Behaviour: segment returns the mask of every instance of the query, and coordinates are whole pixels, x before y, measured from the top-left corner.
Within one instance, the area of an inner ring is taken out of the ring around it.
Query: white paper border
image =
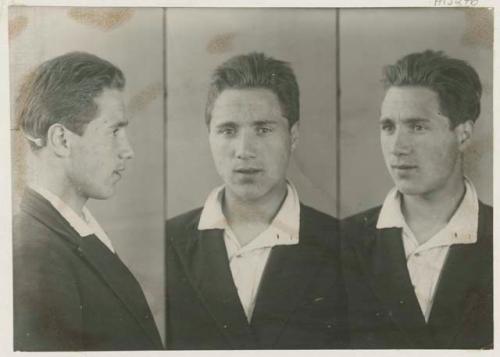
[[[500,243],[494,244],[494,257],[495,335],[496,349],[483,351],[427,350],[383,350],[377,351],[355,350],[263,351],[205,351],[199,352],[187,351],[117,352],[13,352],[12,317],[12,289],[11,188],[10,129],[8,30],[8,6],[78,6],[101,7],[267,7],[346,8],[423,7],[458,7],[456,6],[434,6],[438,0],[322,0],[299,1],[255,0],[251,1],[235,0],[191,0],[28,0],[0,0],[0,166],[0,285],[2,293],[0,303],[0,356],[93,356],[159,356],[167,354],[169,356],[191,356],[195,355],[212,356],[306,356],[310,357],[321,356],[420,356],[424,354],[428,356],[493,356],[500,346],[500,286],[499,258]],[[493,122],[494,131],[493,144],[494,155],[493,159],[494,177],[493,183],[494,207],[499,207],[500,195],[497,191],[496,177],[500,178],[500,161],[499,151],[500,131],[496,129]],[[494,49],[493,117],[499,112],[500,102],[498,87],[500,63],[495,40]],[[495,8],[495,14],[498,6],[496,0],[478,0],[477,6],[458,6],[462,7],[488,7]],[[495,210],[494,236],[499,237],[500,224]],[[494,21],[494,38],[498,39],[500,35],[498,23]],[[441,0],[441,4],[450,0]]]

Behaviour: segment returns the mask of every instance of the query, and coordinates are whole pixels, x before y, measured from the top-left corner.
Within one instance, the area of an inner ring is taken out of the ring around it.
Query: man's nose
[[[120,158],[125,159],[132,159],[134,156],[134,152],[131,145],[127,135],[125,133],[122,139],[119,154]]]
[[[393,135],[392,153],[395,155],[405,155],[410,153],[411,149],[411,138],[409,134],[402,128],[397,128],[399,129],[396,129]]]
[[[235,156],[240,159],[245,159],[254,158],[255,156],[256,145],[255,140],[255,135],[249,131],[242,131],[235,140]]]

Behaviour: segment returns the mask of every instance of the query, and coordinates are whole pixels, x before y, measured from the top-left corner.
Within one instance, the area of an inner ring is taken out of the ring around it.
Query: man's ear
[[[291,151],[293,152],[295,149],[297,145],[299,136],[299,123],[298,121],[294,123],[290,129],[291,143]]]
[[[68,156],[70,152],[70,137],[71,133],[62,125],[57,123],[50,126],[47,133],[47,147],[51,148],[51,149],[57,156],[64,157]]]
[[[457,136],[459,146],[459,150],[462,152],[470,145],[472,137],[473,128],[474,124],[472,120],[468,120],[456,126],[454,130]]]

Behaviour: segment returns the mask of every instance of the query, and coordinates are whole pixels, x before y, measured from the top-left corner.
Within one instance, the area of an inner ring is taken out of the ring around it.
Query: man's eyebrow
[[[278,121],[270,119],[272,120],[259,120],[252,123],[253,126],[259,126],[270,125],[274,125],[278,123],[276,122]]]
[[[121,120],[117,122],[116,122],[111,125],[110,126],[110,127],[115,128],[120,128],[128,126],[129,122],[128,120]]]
[[[430,122],[430,120],[426,118],[420,118],[416,117],[414,118],[406,118],[402,120],[405,123],[415,123]]]
[[[215,125],[216,128],[229,127],[235,127],[238,125],[234,122],[230,121],[226,121],[226,122],[219,123]]]
[[[402,119],[400,120],[404,123],[415,123],[430,122],[430,120],[431,119],[414,117],[415,118],[408,118]],[[390,118],[386,117],[382,117],[379,121],[381,123],[394,122],[394,120]]]

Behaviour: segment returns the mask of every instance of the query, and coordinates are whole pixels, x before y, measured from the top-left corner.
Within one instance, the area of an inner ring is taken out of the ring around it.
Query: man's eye
[[[425,130],[425,129],[424,125],[418,124],[413,124],[411,127],[412,130],[416,132],[420,132]]]
[[[235,132],[236,131],[232,128],[220,128],[217,132],[222,135],[229,136],[234,134]]]
[[[120,128],[115,128],[113,131],[113,135],[116,136],[118,135]]]
[[[268,127],[258,127],[257,129],[257,133],[260,134],[266,134],[272,132],[272,128]]]
[[[394,125],[391,123],[382,123],[380,126],[382,131],[387,132],[392,132],[394,129]]]

